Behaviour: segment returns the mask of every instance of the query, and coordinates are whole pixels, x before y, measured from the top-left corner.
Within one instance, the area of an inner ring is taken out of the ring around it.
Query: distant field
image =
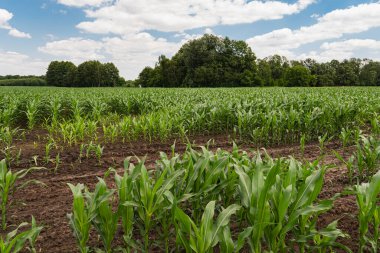
[[[165,140],[169,138],[188,135],[227,133],[239,138],[266,145],[298,142],[303,134],[310,140],[316,140],[321,134],[336,135],[343,128],[361,127],[370,123],[371,116],[380,111],[380,87],[294,88],[270,88],[192,89],[136,89],[112,88],[86,89],[3,87],[0,91],[0,125],[30,129],[41,128],[48,129],[49,133],[70,142],[76,142],[85,139],[94,140],[99,133],[111,141],[121,138],[125,140],[134,140],[142,138],[147,140],[158,139]]]

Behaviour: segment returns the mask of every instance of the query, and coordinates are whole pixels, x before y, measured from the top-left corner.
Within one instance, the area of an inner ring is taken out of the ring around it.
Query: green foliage
[[[73,212],[69,218],[82,252],[87,252],[88,231],[94,226],[103,243],[105,252],[112,252],[112,242],[119,229],[118,224],[120,220],[127,253],[133,250],[148,252],[157,249],[167,252],[175,251],[198,252],[213,252],[217,247],[224,252],[236,252],[250,248],[252,253],[267,250],[274,252],[287,252],[296,248],[303,252],[325,252],[339,248],[349,252],[348,248],[337,242],[338,238],[347,236],[337,228],[337,221],[333,222],[326,227],[317,229],[317,222],[319,215],[331,209],[334,200],[317,200],[323,185],[323,178],[326,168],[317,166],[317,162],[304,165],[292,158],[272,160],[267,154],[263,160],[258,152],[252,159],[246,152],[240,152],[235,145],[231,153],[219,149],[214,153],[206,148],[196,151],[189,146],[182,156],[175,154],[174,149],[171,158],[161,152],[161,158],[157,161],[155,170],[148,171],[144,164],[144,160],[138,160],[136,165],[132,164],[129,158],[125,160],[123,177],[113,169],[106,173],[106,178],[112,171],[115,175],[116,190],[107,188],[104,180],[100,179],[93,192],[89,192],[83,185],[70,186],[74,194]],[[140,236],[136,236],[136,232],[140,232]],[[151,239],[154,235],[154,245]]]
[[[369,183],[365,183],[358,185],[354,188],[356,194],[356,198],[359,209],[359,223],[360,245],[360,252],[378,252],[380,240],[380,207],[379,203],[380,185],[380,170],[372,178]]]
[[[7,226],[7,221],[6,219],[7,211],[12,202],[9,202],[9,197],[14,194],[14,192],[18,190],[23,188],[32,183],[43,184],[36,180],[28,180],[24,182],[20,185],[15,185],[18,180],[23,178],[32,171],[40,168],[33,168],[26,170],[20,170],[16,172],[12,172],[8,167],[5,159],[0,161],[0,193],[1,203],[2,225],[2,229],[5,230]]]
[[[256,89],[241,88],[223,89],[179,89],[175,90],[157,89],[130,89],[118,88],[86,89],[45,88],[35,89],[21,89],[7,87],[0,91],[0,136],[2,129],[26,128],[34,129],[40,127],[49,131],[49,137],[71,145],[86,142],[98,143],[100,135],[110,142],[120,139],[125,142],[142,139],[149,141],[175,138],[207,133],[214,134],[234,134],[234,138],[252,142],[258,145],[271,145],[300,143],[302,135],[306,135],[308,142],[317,140],[318,136],[338,136],[344,127],[346,133],[351,132],[349,144],[359,139],[360,132],[354,130],[364,126],[370,118],[375,132],[378,121],[374,115],[379,109],[379,91],[375,88],[294,88],[290,89],[278,88]]]
[[[47,84],[50,86],[71,87],[105,87],[124,86],[125,82],[123,78],[119,77],[119,71],[113,63],[107,63],[103,64],[98,61],[87,61],[81,64],[77,67],[71,62],[66,62],[52,61],[49,66],[46,75]],[[1,80],[0,83],[1,86]]]
[[[79,248],[81,253],[85,253],[89,252],[89,248],[87,246],[91,226],[91,222],[93,218],[93,214],[94,210],[90,210],[86,205],[85,199],[83,194],[84,186],[83,184],[79,184],[75,186],[71,184],[68,184],[73,194],[73,202],[72,213],[68,214],[68,218],[69,220],[70,226],[74,232],[75,238],[77,239]]]
[[[19,225],[16,229],[8,233],[4,239],[2,235],[0,238],[0,253],[15,253],[20,252],[24,247],[28,240],[30,245],[29,250],[34,253],[35,252],[34,245],[37,238],[43,228],[42,226],[37,226],[34,217],[32,217],[32,224],[30,229],[25,230],[24,227],[28,225],[28,223],[23,223]],[[19,229],[21,229],[24,231],[19,233]]]
[[[286,86],[294,87],[305,86],[310,86],[311,80],[312,82],[312,77],[309,71],[306,67],[300,65],[296,65],[287,69],[285,73],[285,80]]]
[[[188,43],[184,44],[174,57],[170,60],[164,56],[160,56],[157,64],[154,69],[147,67],[140,74],[136,83],[144,87],[219,87],[223,86],[227,87],[238,86],[255,86],[256,62],[255,64],[256,57],[248,45],[243,41],[230,40],[229,38],[220,38],[214,35],[206,34],[202,38],[189,41]]]
[[[46,75],[46,79],[47,83],[49,86],[53,86],[68,87],[75,86],[75,82],[77,67],[71,62],[64,61],[60,62],[58,61],[54,61],[49,64],[48,69]]]
[[[224,209],[218,216],[216,222],[214,222],[214,217],[215,201],[211,201],[206,206],[203,214],[200,223],[196,224],[191,218],[180,209],[176,207],[175,214],[175,219],[179,222],[176,226],[177,240],[186,250],[186,252],[195,252],[202,253],[213,252],[213,248],[217,245],[220,240],[221,234],[223,239],[225,229],[229,226],[230,217],[240,209],[240,206],[234,204]]]
[[[8,79],[0,79],[0,86],[47,86],[47,82],[44,79],[36,77],[29,77],[31,78],[26,78]]]

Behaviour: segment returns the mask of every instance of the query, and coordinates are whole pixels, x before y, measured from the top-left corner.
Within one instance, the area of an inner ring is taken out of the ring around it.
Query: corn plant
[[[379,168],[380,156],[380,141],[376,140],[373,136],[368,137],[361,136],[361,143],[357,143],[357,149],[354,155],[356,156],[358,172],[359,174],[359,178],[362,180],[370,178],[374,174],[376,173]]]
[[[45,146],[45,153],[44,160],[47,165],[50,161],[51,156],[50,158],[50,156],[52,148],[53,148],[54,144],[53,142],[48,142]]]
[[[3,145],[2,154],[3,152],[8,163],[12,162],[13,158],[12,151],[14,148],[13,144],[14,136],[16,136],[20,134],[21,130],[17,128],[4,127],[0,127],[0,143],[2,147]]]
[[[117,191],[119,199],[118,212],[121,217],[122,223],[122,227],[124,234],[123,238],[125,242],[128,249],[135,244],[132,239],[133,226],[134,222],[134,205],[127,205],[133,201],[134,201],[134,192],[135,182],[140,173],[141,168],[143,165],[143,163],[139,163],[136,167],[132,164],[131,164],[129,159],[124,160],[124,173],[121,177],[114,169],[115,177],[115,182],[117,187]]]
[[[379,203],[380,185],[380,171],[374,175],[369,183],[363,183],[354,187],[354,192],[356,196],[356,200],[359,208],[359,226],[360,252],[378,252],[380,244],[380,207]],[[372,229],[369,227],[372,226]]]
[[[8,233],[4,239],[3,236],[0,236],[0,252],[5,253],[15,253],[20,252],[24,248],[26,243],[29,241],[30,246],[29,249],[32,253],[36,252],[34,245],[37,238],[43,228],[42,226],[37,226],[33,216],[32,218],[32,224],[31,228],[26,230],[24,228],[29,224],[25,222],[22,223],[14,230]],[[21,228],[23,232],[18,233]]]
[[[96,144],[95,150],[94,150],[99,164],[101,164],[101,158],[103,154],[104,146],[101,146],[99,143],[97,146]]]
[[[61,164],[60,153],[57,153],[57,154],[54,161],[55,162],[55,166],[54,170],[55,174],[57,172],[60,165]]]
[[[99,181],[96,186],[94,192],[87,192],[86,197],[91,207],[95,207],[94,209],[92,223],[95,228],[100,236],[102,240],[104,248],[106,253],[110,253],[112,249],[112,242],[114,239],[118,224],[119,216],[118,212],[113,212],[112,207],[112,201],[111,199],[115,191],[108,189],[104,180],[100,178],[98,178]]]
[[[8,201],[10,196],[16,191],[23,188],[32,183],[39,184],[43,184],[39,181],[35,180],[29,180],[25,182],[20,185],[16,185],[16,182],[20,179],[24,178],[27,175],[32,171],[41,168],[32,168],[25,170],[21,170],[13,173],[8,167],[5,160],[1,160],[0,163],[0,195],[1,201],[2,227],[4,231],[7,226],[7,222],[6,218],[7,212],[8,207],[13,203]]]
[[[332,200],[326,200],[315,203],[323,184],[324,167],[318,169],[315,164],[310,164],[311,168],[303,167],[293,159],[287,162],[279,160],[276,161],[270,160],[262,162],[260,155],[256,155],[253,171],[237,167],[236,172],[239,176],[239,190],[241,197],[241,204],[244,209],[244,216],[252,231],[249,237],[249,243],[251,252],[262,252],[264,247],[273,252],[287,252],[295,247],[299,248],[300,252],[305,252],[312,249],[313,245],[306,243],[311,239],[327,234],[316,230],[316,222],[319,214],[327,211],[332,208]],[[324,247],[344,247],[331,238],[327,238],[330,239],[330,245],[324,245]],[[340,236],[345,236],[340,230],[334,230],[335,233]],[[320,243],[321,249],[324,249]]]
[[[337,159],[343,163],[346,167],[348,172],[348,176],[350,184],[352,184],[354,179],[355,167],[355,155],[351,155],[346,161],[338,152],[334,151],[333,152]]]
[[[160,216],[160,212],[165,212],[164,208],[166,204],[166,194],[173,186],[175,182],[184,172],[184,170],[179,170],[167,177],[168,169],[166,169],[157,175],[156,181],[150,178],[149,174],[144,165],[142,164],[140,168],[140,177],[135,181],[136,185],[134,193],[134,201],[128,201],[123,204],[126,206],[131,206],[136,207],[138,216],[142,222],[142,227],[141,234],[144,240],[144,251],[148,253],[150,245],[149,235],[153,226],[157,221],[155,219]]]
[[[83,184],[78,184],[75,186],[71,184],[68,184],[72,192],[73,196],[73,202],[72,213],[68,214],[69,223],[74,233],[74,235],[78,242],[79,248],[81,253],[86,253],[90,251],[87,245],[88,240],[91,227],[91,222],[93,219],[94,213],[93,215],[94,210],[89,208],[86,203],[85,198],[83,194],[84,186]]]
[[[300,140],[300,149],[302,158],[304,158],[305,150],[306,135],[304,134],[302,134]]]
[[[326,144],[330,141],[332,137],[329,138],[327,134],[327,133],[322,136],[319,136],[318,139],[320,152],[320,156],[324,156],[325,154],[326,148]]]
[[[84,151],[86,147],[86,146],[87,145],[82,143],[80,146],[79,155],[78,159],[80,163],[82,162],[83,154]]]
[[[36,125],[37,121],[38,107],[40,102],[38,99],[34,98],[27,103],[26,110],[26,115],[28,122],[28,128],[31,129]]]
[[[345,152],[346,148],[350,143],[352,138],[352,131],[350,131],[350,130],[346,128],[342,128],[341,132],[340,133],[339,137],[342,143],[343,148],[343,152]]]
[[[222,234],[225,227],[229,226],[230,217],[240,209],[239,205],[234,204],[221,211],[216,220],[214,222],[215,201],[211,201],[206,206],[200,222],[198,225],[184,212],[180,208],[176,208],[175,213],[175,219],[177,220],[176,231],[177,242],[181,244],[185,248],[186,252],[193,252],[204,253],[213,252],[213,248],[217,245],[220,239],[220,234]]]

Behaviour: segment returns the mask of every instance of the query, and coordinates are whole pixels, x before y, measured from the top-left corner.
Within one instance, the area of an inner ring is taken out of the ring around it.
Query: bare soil
[[[127,143],[118,142],[105,144],[101,165],[95,157],[87,159],[83,158],[79,163],[79,146],[65,147],[59,152],[61,163],[55,173],[53,160],[47,164],[42,160],[45,154],[45,142],[42,137],[46,134],[42,131],[35,131],[27,134],[24,141],[16,141],[15,150],[22,149],[22,154],[19,163],[12,165],[11,169],[16,171],[22,169],[26,169],[36,165],[33,156],[37,156],[38,166],[43,166],[49,169],[32,172],[25,180],[34,179],[40,180],[46,186],[32,185],[15,193],[14,200],[22,201],[25,205],[19,204],[13,205],[8,212],[8,231],[12,230],[16,224],[31,220],[31,214],[35,217],[38,223],[44,226],[37,244],[37,252],[47,252],[61,253],[78,252],[76,242],[68,223],[67,213],[71,212],[72,200],[72,195],[67,183],[82,183],[92,188],[97,182],[97,177],[102,177],[109,167],[122,168],[124,159],[129,156],[147,157],[146,164],[148,168],[154,168],[155,161],[159,158],[159,151],[170,153],[174,139],[165,143],[157,142],[148,143],[143,141]],[[358,252],[358,224],[356,216],[358,212],[354,196],[343,196],[336,199],[334,208],[319,219],[319,226],[325,226],[334,220],[338,220],[339,227],[351,237],[339,240],[351,248],[353,252]],[[325,184],[320,199],[329,198],[342,191],[350,185],[346,175],[346,170],[330,151],[336,150],[342,154],[342,151],[338,143],[334,142],[327,145],[327,151],[323,163],[337,166],[329,170],[325,177]],[[275,157],[284,157],[292,155],[299,159],[314,160],[320,156],[319,146],[315,143],[306,146],[305,155],[301,156],[298,145],[268,148],[266,152]],[[214,149],[221,148],[227,150],[232,150],[232,142],[226,134],[216,136],[199,136],[191,138],[195,145],[205,145],[210,139],[214,139],[210,148]],[[177,140],[176,145],[176,153],[182,153],[186,149],[186,145]],[[240,142],[239,147],[244,150],[257,150],[258,147]],[[100,239],[94,235],[91,239],[91,246],[101,246]],[[55,158],[57,151],[52,151],[51,157]],[[344,152],[347,155],[353,150],[349,148]],[[120,235],[116,241],[122,241]]]

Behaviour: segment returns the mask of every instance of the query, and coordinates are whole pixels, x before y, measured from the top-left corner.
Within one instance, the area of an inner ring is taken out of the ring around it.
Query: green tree
[[[256,69],[256,58],[250,47],[243,41],[236,41],[207,34],[202,37],[185,43],[177,53],[170,59],[164,56],[160,56],[155,68],[146,67],[140,74],[138,80],[139,84],[146,87],[207,87],[230,86],[253,86],[257,82]]]
[[[360,84],[364,86],[379,86],[380,84],[380,64],[379,62],[369,61],[361,68],[360,73],[359,80],[360,78]]]
[[[302,86],[309,86],[312,79],[312,77],[309,70],[305,67],[301,65],[296,65],[292,67],[291,67],[286,70],[285,77],[285,82],[287,86],[295,87]]]
[[[72,62],[64,61],[54,61],[49,64],[49,66],[46,75],[46,80],[48,85],[53,86],[69,87],[75,85],[75,80],[77,69],[77,68]]]

